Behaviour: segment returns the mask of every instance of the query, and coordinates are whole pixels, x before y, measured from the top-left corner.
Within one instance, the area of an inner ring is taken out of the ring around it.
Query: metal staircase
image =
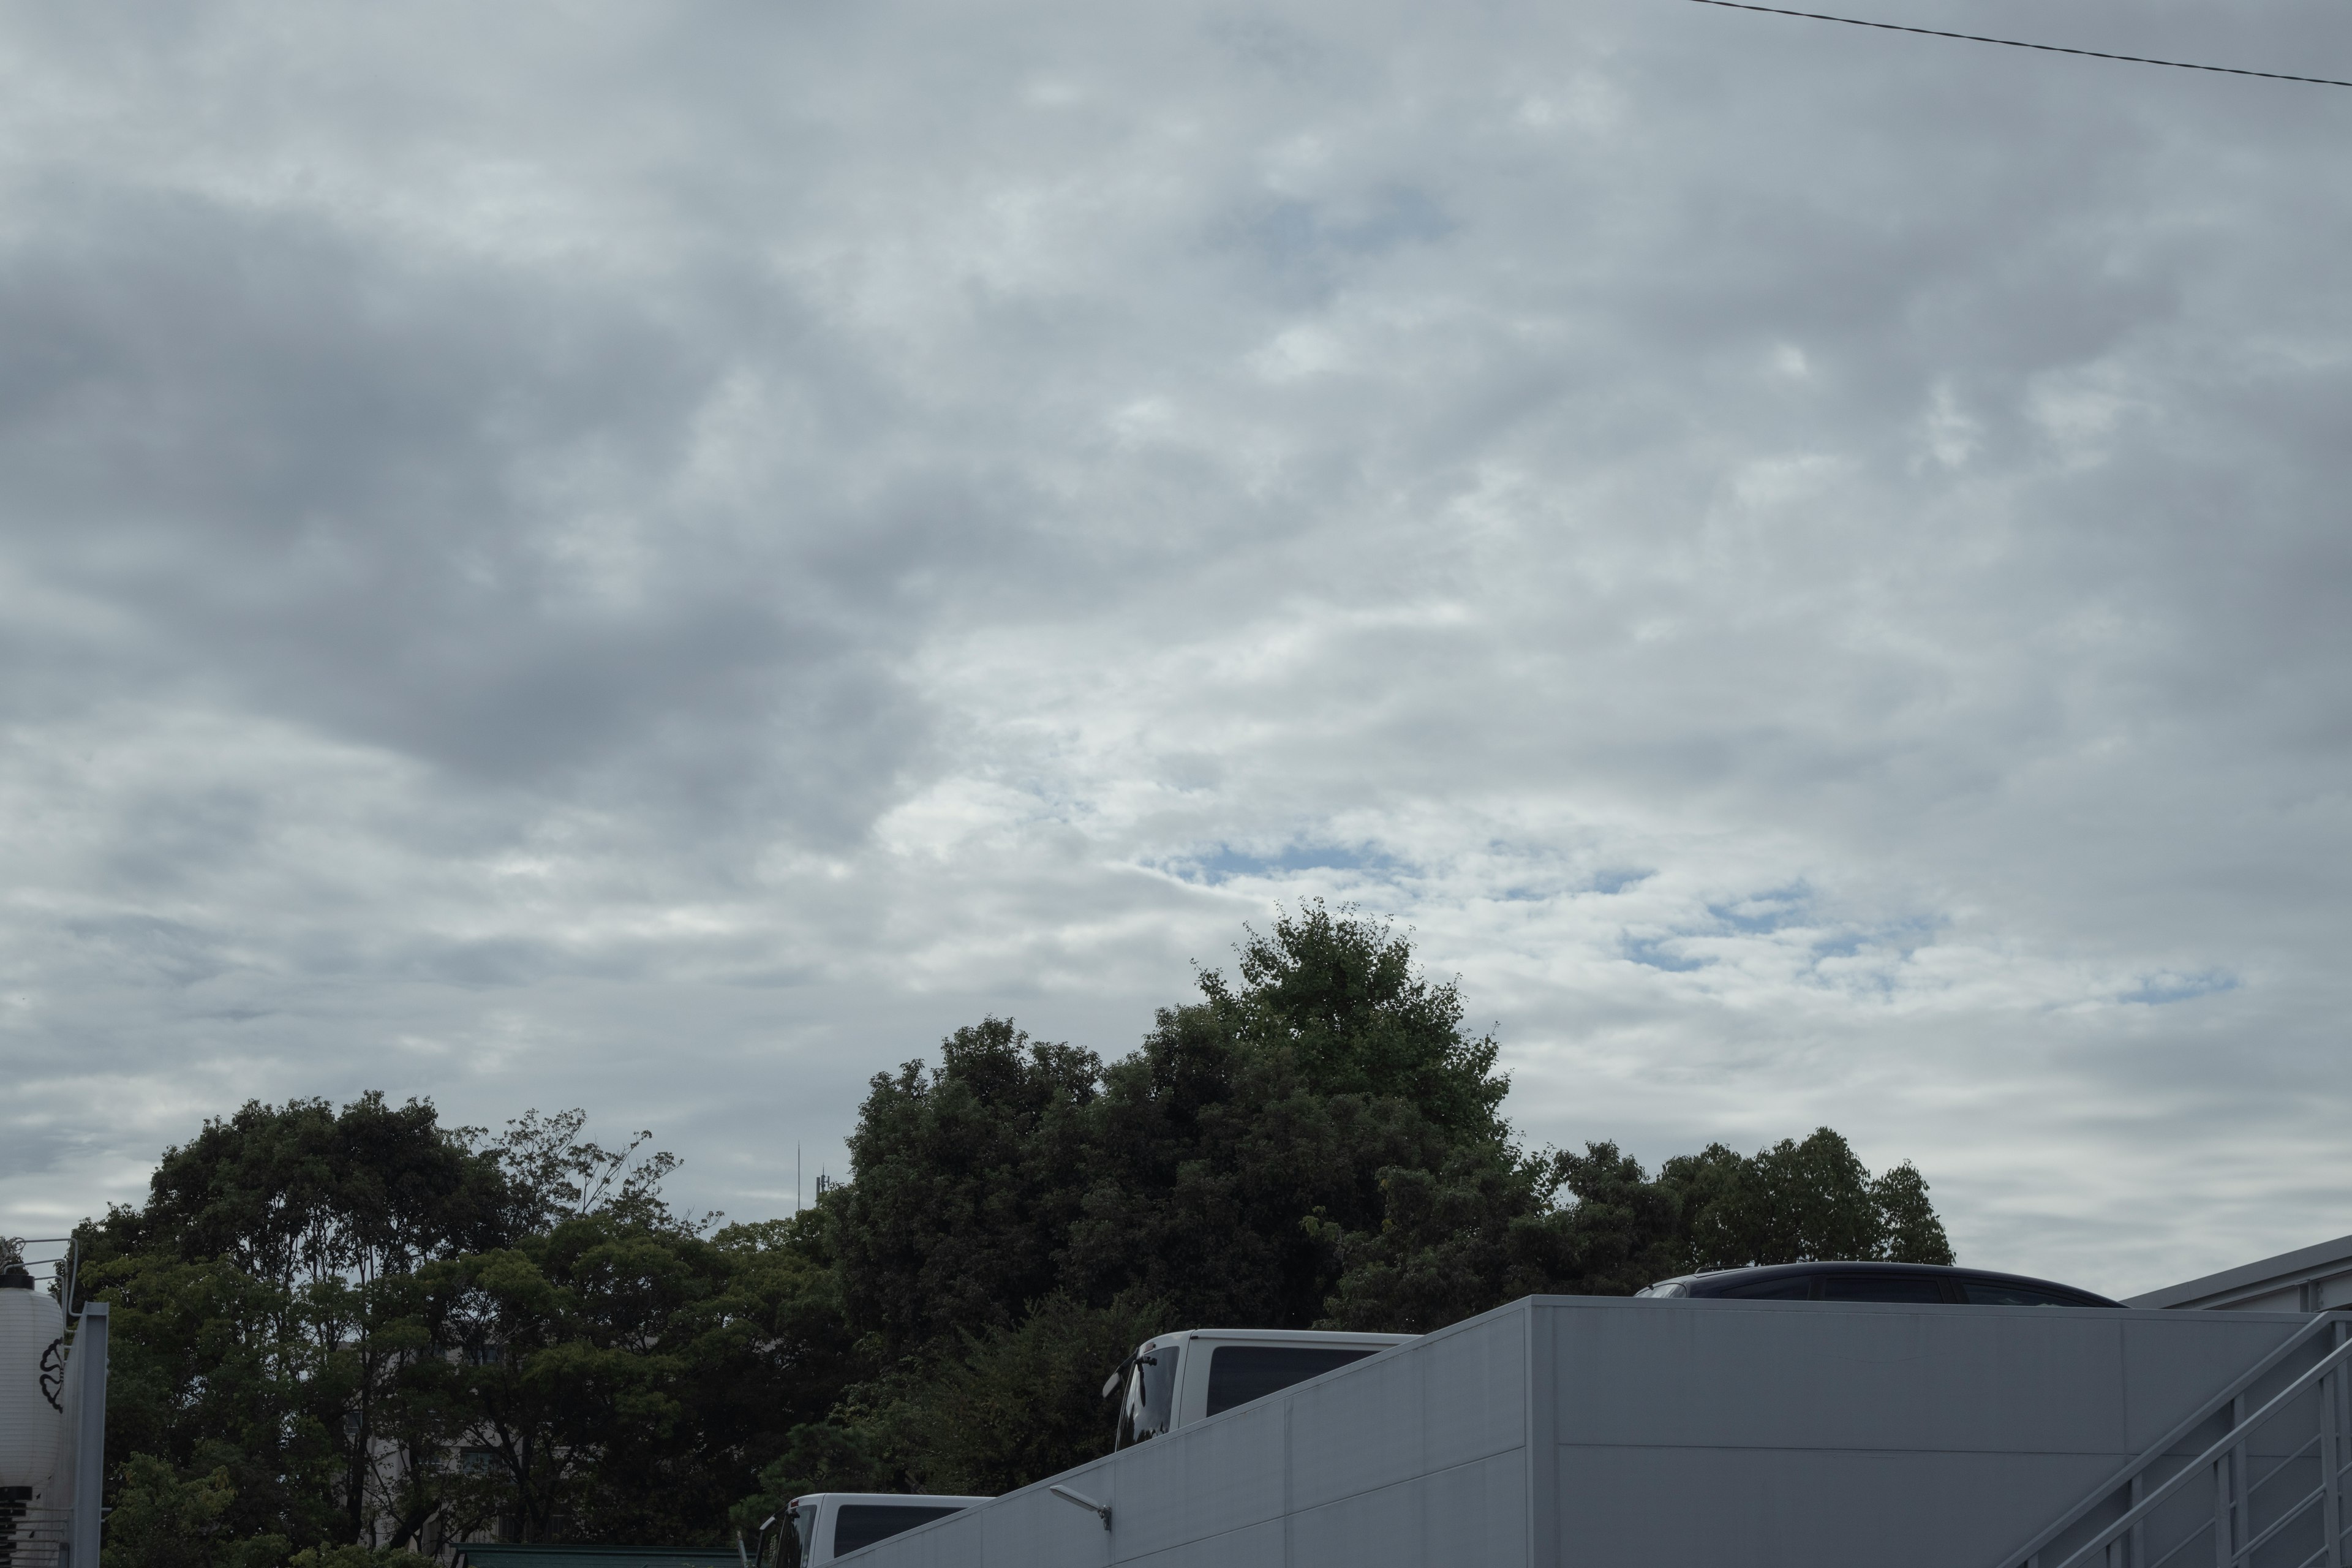
[[[2352,1314],[2327,1311],[2314,1320],[2020,1549],[2001,1557],[2000,1568],[2352,1568],[2352,1508],[2347,1508],[2347,1474],[2352,1468]]]

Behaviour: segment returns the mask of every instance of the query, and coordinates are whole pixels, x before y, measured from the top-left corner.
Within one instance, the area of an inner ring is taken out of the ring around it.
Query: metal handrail
[[[2055,1568],[2077,1568],[2093,1552],[2101,1552],[2151,1515],[2156,1509],[2215,1464],[2230,1450],[2243,1447],[2250,1433],[2329,1373],[2352,1363],[2352,1340],[2347,1340],[2296,1377],[2255,1413],[2232,1426],[2220,1439],[2136,1503],[2120,1517],[2059,1563]],[[2323,1476],[2321,1487],[2296,1505],[2258,1538],[2229,1554],[2230,1563],[2242,1561],[2287,1521],[2299,1516],[2312,1502],[2324,1498],[2339,1477]],[[2146,1458],[2148,1464],[2162,1457],[2159,1449]],[[2216,1523],[2223,1517],[2217,1506]],[[2334,1413],[2323,1412],[2323,1421]]]
[[[2205,1423],[2309,1341],[2335,1324],[2348,1321],[2341,1310],[2319,1314],[2179,1423],[2023,1546],[2002,1556],[2000,1568],[2013,1568],[2032,1561],[2042,1549],[2168,1453],[2178,1443]]]

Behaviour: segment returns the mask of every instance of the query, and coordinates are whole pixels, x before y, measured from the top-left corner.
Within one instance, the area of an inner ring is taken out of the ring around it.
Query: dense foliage
[[[421,1548],[491,1532],[527,1539],[709,1540],[795,1426],[823,1417],[848,1384],[853,1361],[834,1278],[782,1222],[720,1228],[673,1214],[657,1191],[673,1161],[580,1141],[581,1114],[520,1118],[496,1144],[471,1130],[441,1128],[430,1105],[391,1106],[373,1093],[338,1111],[320,1100],[248,1106],[164,1155],[143,1209],[119,1208],[82,1230],[84,1294],[113,1303],[109,1442],[116,1513],[108,1529],[107,1568],[263,1568],[310,1551]]]
[[[1162,1010],[1139,1049],[1113,1062],[991,1018],[950,1035],[938,1056],[874,1078],[852,1142],[853,1176],[793,1220],[725,1226],[673,1212],[659,1193],[672,1157],[583,1142],[580,1112],[520,1118],[501,1138],[441,1126],[430,1104],[252,1104],[163,1156],[146,1203],[85,1227],[87,1293],[116,1302],[109,1568],[361,1568],[376,1555],[493,1532],[526,1540],[710,1543],[813,1489],[999,1492],[1101,1452],[1112,1429],[1102,1378],[1139,1339],[1178,1325],[1431,1329],[1533,1291],[1622,1293],[1685,1269],[1822,1257],[1951,1260],[1924,1184],[1907,1164],[1874,1177],[1829,1129],[1745,1156],[1717,1144],[1650,1173],[1612,1144],[1529,1152],[1503,1119],[1495,1041],[1465,1034],[1459,994],[1416,971],[1408,942],[1386,927],[1312,903],[1242,944],[1234,980],[1205,973],[1198,1001]]]

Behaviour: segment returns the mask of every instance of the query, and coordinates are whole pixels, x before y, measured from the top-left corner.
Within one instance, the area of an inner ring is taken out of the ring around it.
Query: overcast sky
[[[1874,1166],[1916,1162],[1966,1260],[2130,1292],[2352,1230],[2347,869],[2352,863],[2352,91],[2111,63],[1649,0],[1154,4],[794,0],[791,5],[11,7],[0,45],[0,1225],[33,1232],[140,1195],[156,1152],[249,1097],[428,1095],[460,1122],[572,1105],[684,1153],[677,1195],[748,1218],[790,1210],[794,1143],[835,1174],[864,1081],[989,1012],[1116,1056],[1279,903],[1320,895],[1394,918],[1499,1037],[1531,1143],[1615,1139],[1645,1160],[1838,1127]],[[2352,79],[2352,13],[2326,0],[1848,0],[1849,14],[2129,53]]]

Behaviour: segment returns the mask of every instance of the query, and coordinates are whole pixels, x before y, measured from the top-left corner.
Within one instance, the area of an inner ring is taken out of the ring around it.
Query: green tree
[[[1522,1158],[1514,1148],[1460,1150],[1437,1171],[1389,1166],[1381,1174],[1382,1210],[1376,1224],[1330,1237],[1344,1267],[1328,1300],[1318,1326],[1381,1331],[1426,1332],[1524,1295],[1556,1289],[1570,1270],[1570,1243],[1552,1200],[1562,1180],[1558,1166]]]
[[[1721,1145],[1665,1163],[1659,1183],[1675,1193],[1681,1213],[1681,1266],[1694,1270],[1832,1258],[1950,1264],[1955,1258],[1942,1226],[1927,1202],[1926,1183],[1907,1163],[1874,1178],[1842,1135],[1824,1126],[1801,1141],[1784,1140],[1745,1159]]]
[[[1058,1283],[1058,1251],[1093,1178],[1096,1154],[1092,1111],[1100,1091],[1100,1061],[1090,1052],[1033,1040],[1008,1020],[989,1018],[946,1037],[936,1071],[919,1060],[873,1079],[850,1144],[855,1179],[823,1205],[850,1317],[875,1333],[887,1355],[947,1351],[961,1331],[1012,1326],[1026,1302],[1047,1296]]]
[[[531,1534],[708,1542],[793,1426],[820,1417],[840,1397],[851,1357],[835,1269],[814,1243],[814,1223],[728,1227],[674,1215],[659,1195],[675,1157],[645,1150],[645,1132],[616,1151],[583,1140],[582,1112],[525,1113],[495,1142],[475,1130],[442,1128],[428,1103],[394,1107],[372,1093],[337,1110],[318,1100],[246,1107],[164,1153],[146,1204],[84,1227],[86,1294],[114,1301],[115,1369],[110,1403],[116,1453],[142,1455],[142,1510],[205,1508],[205,1552],[257,1542],[329,1552],[415,1545],[436,1515],[473,1528],[512,1518]],[[128,1533],[116,1568],[138,1568],[160,1530]]]
[[[854,1180],[824,1207],[850,1317],[877,1333],[880,1354],[931,1362],[961,1353],[961,1334],[1015,1329],[1034,1304],[1058,1294],[1095,1310],[1130,1292],[1166,1302],[1185,1320],[1304,1327],[1317,1321],[1342,1272],[1340,1238],[1381,1225],[1388,1172],[1437,1173],[1451,1161],[1495,1160],[1507,1149],[1494,1041],[1465,1035],[1455,988],[1430,983],[1412,968],[1408,942],[1385,926],[1314,903],[1247,937],[1234,983],[1204,973],[1200,1002],[1162,1011],[1139,1050],[1106,1068],[1091,1051],[1033,1041],[1008,1020],[988,1019],[943,1040],[937,1069],[917,1061],[874,1079],[851,1144]]]
[[[433,1351],[410,1320],[413,1274],[425,1261],[503,1241],[524,1218],[498,1156],[470,1130],[444,1128],[427,1101],[395,1107],[372,1092],[338,1110],[320,1100],[247,1105],[163,1154],[143,1208],[119,1207],[81,1233],[90,1262],[81,1277],[85,1294],[117,1300],[118,1405],[136,1449],[199,1477],[219,1468],[229,1484],[221,1527],[236,1539],[284,1536],[299,1544],[354,1542],[388,1532],[394,1544],[411,1539],[436,1501],[415,1494],[436,1473],[443,1432],[394,1425],[397,1384]]]
[[[1097,1120],[1101,1173],[1065,1239],[1063,1284],[1076,1299],[1099,1305],[1129,1288],[1169,1301],[1186,1321],[1299,1328],[1314,1323],[1343,1268],[1339,1238],[1381,1223],[1384,1170],[1434,1171],[1460,1146],[1455,1134],[1402,1095],[1320,1089],[1293,1040],[1238,1032],[1231,1010],[1213,1003],[1164,1011],[1140,1049],[1109,1068]]]
[[[830,1275],[805,1254],[788,1226],[733,1226],[708,1237],[647,1206],[593,1209],[521,1239],[512,1247],[432,1267],[425,1281],[440,1303],[437,1331],[458,1352],[442,1363],[446,1406],[463,1411],[480,1465],[456,1483],[458,1520],[478,1530],[504,1514],[523,1541],[708,1542],[797,1425],[820,1418],[843,1392],[847,1352]]]
[[[908,1489],[935,1493],[995,1495],[1076,1465],[1108,1449],[1117,1409],[1100,1392],[1105,1377],[1138,1343],[1176,1324],[1167,1305],[1130,1292],[1098,1309],[1058,1294],[1035,1304],[1017,1325],[963,1333],[960,1352],[930,1366],[906,1369],[865,1386],[840,1420],[802,1432],[761,1477],[761,1490],[736,1510],[745,1525],[776,1513],[795,1494],[820,1489]]]
[[[1138,1048],[1112,1062],[992,1017],[949,1036],[937,1058],[874,1078],[851,1142],[854,1178],[790,1220],[731,1226],[672,1211],[661,1187],[678,1162],[638,1133],[614,1149],[589,1141],[582,1111],[525,1112],[499,1136],[442,1126],[429,1102],[251,1103],[163,1153],[145,1204],[83,1226],[85,1293],[115,1302],[109,1568],[380,1568],[384,1550],[420,1545],[431,1522],[541,1541],[712,1544],[811,1489],[1006,1490],[1106,1447],[1115,1415],[1100,1382],[1137,1342],[1170,1328],[1216,1324],[1429,1331],[1534,1291],[1622,1293],[1687,1269],[1835,1256],[1949,1262],[1951,1251],[1917,1171],[1901,1164],[1874,1176],[1830,1129],[1743,1155],[1719,1144],[1666,1162],[1654,1177],[1613,1144],[1528,1152],[1505,1120],[1495,1040],[1465,1030],[1459,991],[1418,971],[1407,938],[1351,910],[1311,903],[1244,935],[1232,976],[1203,973],[1195,1000],[1160,1011]]]
[[[1871,1186],[1880,1218],[1878,1255],[1887,1260],[1949,1266],[1955,1262],[1955,1255],[1943,1226],[1927,1196],[1927,1184],[1913,1165],[1906,1161],[1877,1176]]]
[[[963,1353],[947,1363],[908,1402],[909,1466],[923,1490],[993,1496],[1092,1458],[1109,1447],[1117,1409],[1100,1392],[1107,1370],[1118,1366],[1139,1342],[1174,1325],[1167,1304],[1129,1291],[1102,1308],[1089,1308],[1060,1294],[1038,1303],[1016,1328],[965,1334]]]
[[[1906,1163],[1874,1178],[1840,1134],[1823,1127],[1801,1142],[1785,1141],[1746,1157],[1720,1144],[1667,1161],[1654,1180],[1612,1143],[1532,1160],[1507,1147],[1466,1152],[1436,1172],[1394,1169],[1382,1173],[1388,1201],[1380,1226],[1340,1238],[1348,1266],[1328,1304],[1328,1326],[1424,1331],[1533,1292],[1626,1295],[1651,1282],[1696,1270],[1830,1258],[1950,1264],[1954,1257],[1918,1173]]]
[[[1679,1270],[1676,1199],[1612,1143],[1593,1143],[1584,1152],[1530,1157],[1507,1145],[1467,1151],[1436,1173],[1394,1170],[1383,1173],[1387,1204],[1380,1226],[1344,1237],[1347,1268],[1328,1305],[1325,1327],[1424,1332],[1532,1293],[1623,1295]]]
[[[1393,1187],[1510,1159],[1493,1041],[1464,1034],[1458,994],[1417,973],[1406,942],[1385,926],[1315,903],[1243,943],[1236,983],[1204,973],[1200,1002],[1161,1011],[1139,1049],[1107,1067],[1091,1052],[1032,1040],[1008,1020],[991,1019],[946,1038],[936,1070],[919,1061],[874,1079],[852,1143],[853,1180],[819,1205],[850,1321],[872,1333],[873,1371],[822,1428],[795,1434],[771,1481],[779,1486],[920,1485],[1013,1476],[1053,1454],[1071,1463],[1108,1443],[1111,1415],[1098,1384],[1126,1346],[1056,1360],[1051,1379],[1031,1382],[1031,1447],[937,1448],[931,1411],[952,1392],[961,1413],[1003,1408],[1018,1381],[994,1373],[1052,1343],[1094,1343],[1046,1327],[1086,1321],[1132,1330],[1131,1304],[1154,1303],[1154,1321],[1306,1327],[1319,1320],[1345,1271],[1348,1237],[1381,1228]]]
[[[1499,1047],[1490,1036],[1471,1039],[1462,1032],[1463,1007],[1455,983],[1433,984],[1415,968],[1409,940],[1345,907],[1336,912],[1316,899],[1294,912],[1279,910],[1269,935],[1249,929],[1236,953],[1240,987],[1230,987],[1215,971],[1201,977],[1209,1005],[1235,1038],[1261,1047],[1285,1047],[1315,1093],[1407,1100],[1454,1141],[1493,1141],[1508,1135],[1496,1112],[1509,1082],[1494,1070]]]
[[[225,1468],[184,1480],[168,1462],[151,1455],[133,1453],[126,1462],[114,1505],[108,1511],[100,1556],[102,1568],[276,1568],[287,1560],[292,1546],[282,1535],[234,1538],[228,1521],[236,1493]]]

